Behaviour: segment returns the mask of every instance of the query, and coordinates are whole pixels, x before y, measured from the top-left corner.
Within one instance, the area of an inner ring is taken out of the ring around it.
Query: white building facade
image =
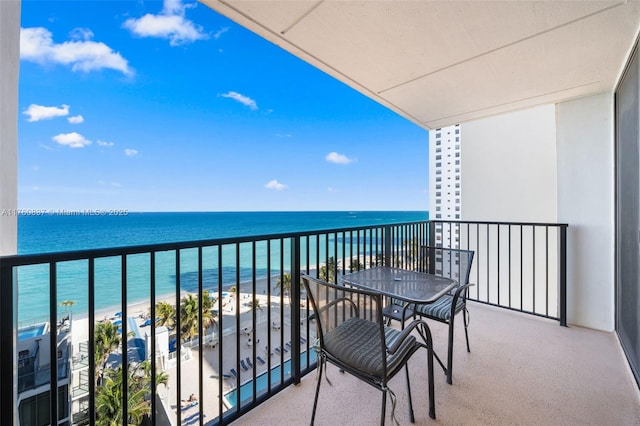
[[[429,172],[430,176],[429,183],[429,218],[433,220],[456,221],[462,219],[461,145],[462,133],[460,124],[436,129],[429,132]],[[437,224],[436,244],[459,248],[459,228],[455,225],[447,225]]]

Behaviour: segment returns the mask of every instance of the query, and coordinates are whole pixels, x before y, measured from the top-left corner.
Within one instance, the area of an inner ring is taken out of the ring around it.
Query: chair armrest
[[[402,344],[406,338],[410,335],[412,331],[420,326],[424,327],[428,330],[430,335],[429,328],[425,321],[417,319],[413,321],[408,325],[403,328],[399,336],[394,343],[394,344],[387,348],[387,352],[393,355],[398,349]],[[419,334],[424,335],[423,332]]]
[[[333,306],[338,304],[339,303],[344,301],[349,302],[352,306],[356,313],[356,315],[359,315],[359,310],[357,305],[350,298],[346,297],[342,297],[331,301],[331,302],[323,306],[322,308],[318,309],[318,313],[321,313],[325,311]],[[313,313],[307,318],[310,320],[315,319],[315,313]]]
[[[453,297],[452,304],[452,309],[454,309],[456,305],[459,298],[463,291],[465,291],[471,286],[472,286],[476,285],[472,283],[468,283],[466,284],[458,287],[455,292]]]

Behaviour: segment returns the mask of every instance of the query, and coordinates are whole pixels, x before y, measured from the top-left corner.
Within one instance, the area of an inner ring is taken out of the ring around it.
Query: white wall
[[[592,328],[610,331],[614,330],[614,287],[615,279],[614,256],[614,156],[613,123],[613,98],[611,94],[602,94],[557,104],[558,202],[558,221],[569,223],[567,248],[568,256],[568,317],[570,322]]]
[[[600,94],[552,105],[544,106],[463,124],[464,136],[462,150],[463,220],[554,222],[569,224],[567,236],[567,310],[568,323],[608,331],[614,330],[614,174],[613,99],[611,94]],[[489,273],[492,286],[497,272],[493,270]]]
[[[463,133],[461,161],[461,179],[463,191],[462,204],[462,219],[474,221],[507,221],[556,222],[557,218],[556,190],[557,186],[556,167],[556,146],[555,109],[553,105],[544,106],[462,124]]]
[[[14,0],[1,0],[0,5],[0,255],[14,254],[17,250],[17,218],[15,214],[17,207],[17,133],[18,99],[19,47],[20,23],[20,1]]]

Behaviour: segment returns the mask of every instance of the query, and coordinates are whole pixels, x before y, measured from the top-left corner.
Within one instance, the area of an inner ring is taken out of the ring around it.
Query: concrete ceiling
[[[217,11],[425,128],[430,129],[530,107],[613,90],[635,41],[640,24],[640,0],[618,1],[512,1],[298,0],[199,0]]]

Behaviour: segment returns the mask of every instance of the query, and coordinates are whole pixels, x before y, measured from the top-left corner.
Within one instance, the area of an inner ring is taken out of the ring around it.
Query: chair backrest
[[[469,278],[474,255],[474,251],[461,249],[446,248],[429,246],[421,246],[421,266],[424,271],[456,280],[461,285],[469,284]]]
[[[313,315],[311,319],[315,320],[316,324],[320,349],[333,359],[358,369],[358,363],[354,362],[354,354],[345,352],[350,349],[334,342],[340,342],[344,335],[336,336],[341,333],[353,333],[354,338],[364,338],[363,344],[376,351],[380,347],[380,354],[367,354],[377,357],[383,364],[386,372],[386,355],[384,321],[382,313],[382,296],[377,293],[330,283],[302,274],[302,279],[307,292],[307,296],[312,307]]]

